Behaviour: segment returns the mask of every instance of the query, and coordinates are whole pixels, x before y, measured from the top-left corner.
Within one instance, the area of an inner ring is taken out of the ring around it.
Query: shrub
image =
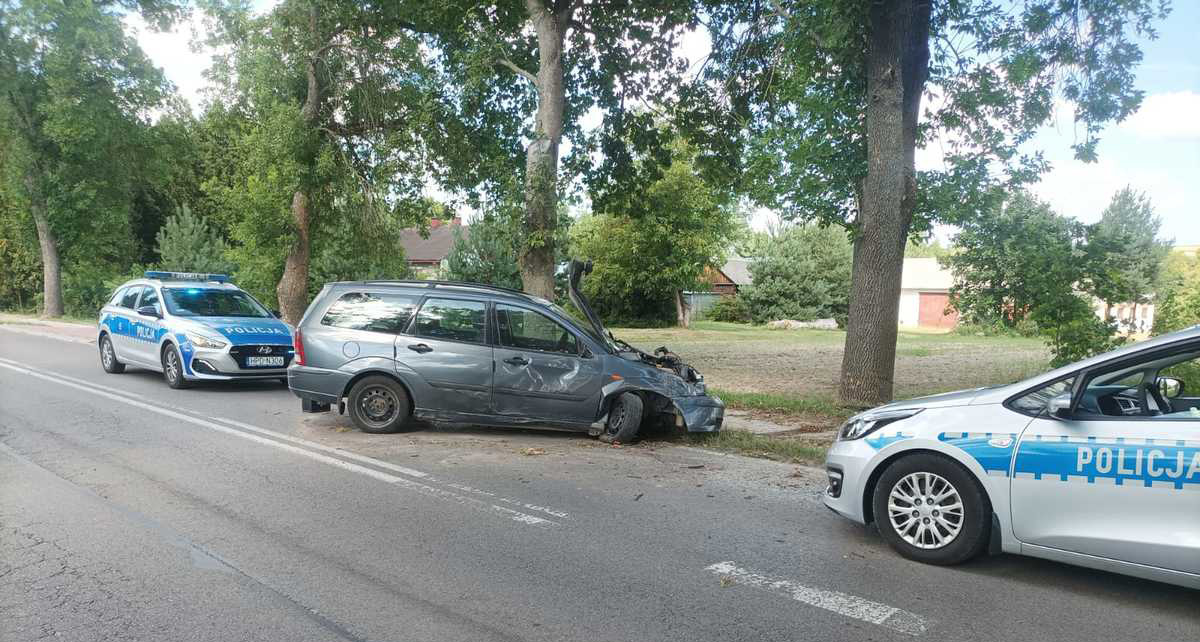
[[[736,294],[731,296],[723,296],[704,311],[704,317],[710,320],[716,321],[745,323],[750,322],[751,318],[750,308],[744,299]]]
[[[851,281],[852,247],[842,228],[801,225],[786,229],[766,244],[763,255],[750,264],[753,285],[743,289],[742,294],[754,322],[761,323],[782,319],[809,320],[820,318],[834,318],[844,325],[848,309],[848,300]]]
[[[160,264],[163,269],[173,271],[221,273],[228,274],[234,271],[234,267],[225,257],[229,246],[214,227],[210,226],[203,218],[192,213],[188,205],[180,205],[175,214],[167,218],[163,226],[156,235],[157,251],[160,257]]]

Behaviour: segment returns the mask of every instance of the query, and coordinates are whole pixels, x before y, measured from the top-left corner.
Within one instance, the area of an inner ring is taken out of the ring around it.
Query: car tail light
[[[303,344],[302,333],[298,326],[293,333],[294,338],[293,342],[295,353],[294,363],[298,365],[305,365],[305,357]]]

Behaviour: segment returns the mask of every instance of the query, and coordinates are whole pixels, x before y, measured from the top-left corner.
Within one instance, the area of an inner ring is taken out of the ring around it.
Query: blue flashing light
[[[228,283],[230,280],[229,275],[205,273],[178,272],[158,271],[145,271],[144,277],[150,279],[192,281],[208,281],[222,283]]]

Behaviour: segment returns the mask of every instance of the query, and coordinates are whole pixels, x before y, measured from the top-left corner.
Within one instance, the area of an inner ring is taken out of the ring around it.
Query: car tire
[[[991,506],[981,486],[965,468],[946,457],[934,454],[914,454],[897,459],[885,469],[877,481],[872,499],[875,523],[884,540],[905,558],[936,565],[952,565],[962,563],[979,555],[988,545],[991,522]]]
[[[631,392],[626,392],[621,394],[614,399],[610,408],[604,432],[598,437],[603,443],[631,443],[637,436],[642,423],[644,402],[640,396]]]
[[[103,369],[108,373],[113,374],[119,374],[124,372],[126,368],[125,364],[118,360],[110,338],[106,333],[100,340],[99,344],[100,356]]]
[[[348,394],[347,405],[352,422],[364,433],[383,434],[399,432],[411,424],[411,401],[405,388],[391,377],[376,375],[365,377],[354,385]]]
[[[173,389],[185,389],[191,387],[191,383],[184,377],[183,362],[182,358],[176,346],[172,344],[167,344],[162,351],[161,357],[164,379],[168,386]]]

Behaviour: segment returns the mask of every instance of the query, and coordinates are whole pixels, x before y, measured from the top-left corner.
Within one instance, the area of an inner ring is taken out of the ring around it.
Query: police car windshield
[[[246,293],[235,290],[225,290],[198,288],[163,288],[163,298],[170,313],[175,316],[192,317],[234,317],[269,318],[274,316]]]

